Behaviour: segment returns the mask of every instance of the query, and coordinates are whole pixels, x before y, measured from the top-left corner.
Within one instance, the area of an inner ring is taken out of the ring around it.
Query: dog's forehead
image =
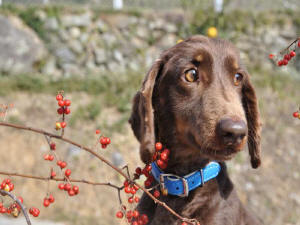
[[[166,61],[179,66],[191,62],[198,62],[200,63],[208,58],[213,64],[220,64],[227,63],[231,64],[233,68],[238,68],[240,63],[239,51],[234,45],[227,41],[219,39],[212,39],[201,36],[197,38],[188,39],[174,46],[165,52]]]

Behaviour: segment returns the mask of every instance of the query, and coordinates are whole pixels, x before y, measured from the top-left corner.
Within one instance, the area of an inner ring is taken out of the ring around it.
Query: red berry
[[[63,100],[59,100],[58,103],[59,106],[62,107],[63,107],[65,103],[64,102]]]
[[[11,179],[8,178],[5,180],[6,184],[10,184],[11,183]]]
[[[49,161],[53,161],[54,160],[54,156],[53,155],[49,155],[48,159]]]
[[[105,144],[103,144],[100,146],[104,149],[108,146]]]
[[[123,214],[124,215],[122,211],[118,211],[116,214],[116,217],[119,218],[123,218]]]
[[[50,177],[51,175],[51,178],[54,178],[56,175],[55,171],[52,170],[51,173]]]
[[[74,196],[75,194],[74,190],[70,189],[68,192],[69,196]]]
[[[107,145],[111,143],[111,142],[110,138],[106,137],[105,140]]]
[[[277,64],[278,66],[282,66],[283,65],[283,61],[281,60],[279,60]]]
[[[52,203],[55,201],[54,197],[51,193],[48,198],[49,202]]]
[[[50,142],[50,149],[52,150],[56,150],[56,145],[53,141],[51,144]]]
[[[61,166],[62,162],[61,160],[58,160],[57,163],[58,166]]]
[[[65,123],[67,122],[61,122],[60,124],[62,128],[65,128],[67,124]]]
[[[45,154],[47,155],[44,155],[44,160],[49,160],[49,154]]]
[[[74,193],[77,194],[79,193],[79,187],[75,185],[74,185],[72,189],[73,189]]]
[[[58,186],[58,187],[60,190],[64,190],[65,184],[64,183],[60,183]]]
[[[163,151],[160,156],[160,159],[164,161],[167,161],[168,159],[168,154],[164,151]]]
[[[50,205],[50,201],[48,199],[44,199],[43,205],[46,207],[48,207]]]
[[[134,183],[133,187],[136,191],[139,190],[139,187],[135,184]]]
[[[96,131],[96,134],[100,134],[100,130],[98,128]]]
[[[298,46],[300,49],[300,39],[298,42]]]
[[[149,172],[153,169],[152,168],[151,164],[147,164],[149,165],[145,165],[147,166],[145,167],[148,172]]]
[[[67,99],[65,100],[64,101],[64,105],[66,106],[70,106],[71,105],[71,101]]]
[[[157,161],[157,165],[162,169],[164,169],[168,166],[167,165],[163,160],[158,159]]]
[[[62,169],[66,167],[67,165],[67,163],[63,161],[62,161],[60,165],[59,165],[61,168]]]
[[[180,225],[189,225],[185,222],[181,222],[183,223]]]
[[[287,59],[283,59],[283,65],[287,65],[288,64],[288,60]]]
[[[134,198],[133,197],[129,197],[128,199],[128,203],[130,203],[130,204],[134,202]]]
[[[275,56],[273,54],[269,54],[269,58],[271,59]]]
[[[65,108],[61,107],[57,109],[57,113],[59,114],[63,114],[64,113],[64,109]]]
[[[291,58],[289,54],[285,54],[287,55],[284,55],[284,59],[288,60],[288,62]]]
[[[293,117],[298,118],[299,116],[299,112],[294,112],[293,115]]]
[[[142,171],[143,170],[139,167],[137,167],[135,171],[136,173],[140,175]]]
[[[155,190],[153,194],[154,196],[154,197],[158,198],[160,196],[160,192],[157,190]]]
[[[1,207],[0,209],[0,213],[6,213],[6,208],[5,207]]]
[[[145,225],[146,224],[149,222],[148,216],[146,214],[142,214],[141,217],[141,219]]]
[[[19,196],[18,199],[22,204],[23,202],[23,198]],[[1,207],[1,202],[0,204],[0,209]]]
[[[131,219],[133,216],[133,212],[130,210],[128,210],[126,214],[126,218]]]
[[[71,174],[71,170],[70,169],[66,169],[65,174],[66,177],[69,177]]]
[[[14,184],[12,183],[10,183],[8,184],[9,188],[10,193],[14,188]]]
[[[70,191],[72,187],[71,188],[71,184],[67,183],[64,185],[64,190],[66,191]]]
[[[57,94],[59,95],[56,95],[56,100],[59,101],[63,99],[63,96],[61,94]]]
[[[144,182],[145,187],[149,187],[150,186],[152,182],[148,179]]]
[[[132,187],[131,190],[131,194],[134,194],[132,195],[136,194],[136,189]]]
[[[129,186],[129,184],[128,180],[126,180],[125,179],[124,184],[125,187]]]
[[[139,212],[136,210],[134,210],[133,213],[133,217],[138,218],[139,216]]]
[[[136,196],[135,195],[134,200],[137,204],[140,200],[140,198]]]
[[[105,145],[106,144],[106,140],[105,137],[101,137],[99,141],[100,141],[100,144]]]
[[[290,57],[292,57],[296,56],[296,55],[295,51],[291,51],[290,53]]]
[[[155,145],[155,149],[158,151],[160,151],[162,148],[162,144],[159,142],[158,141]]]
[[[66,107],[64,110],[65,115],[66,114],[70,114],[71,111],[70,108]]]
[[[137,221],[135,221],[131,224],[134,225],[139,225]]]
[[[127,193],[131,193],[131,188],[128,186],[126,186],[124,190],[126,194]]]
[[[34,217],[38,217],[40,213],[40,210],[36,208],[33,208],[33,210],[32,214]]]

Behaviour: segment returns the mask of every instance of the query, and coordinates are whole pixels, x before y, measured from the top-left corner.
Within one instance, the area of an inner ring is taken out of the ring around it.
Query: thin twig
[[[154,197],[147,189],[130,179],[122,170],[122,169],[116,167],[110,162],[106,159],[91,149],[87,147],[77,143],[71,140],[61,136],[39,129],[25,126],[8,123],[4,122],[0,122],[0,126],[4,126],[18,129],[23,130],[31,131],[37,133],[38,133],[49,136],[51,138],[53,138],[58,139],[78,147],[85,151],[86,151],[93,155],[117,172],[127,180],[133,183],[137,186],[149,196],[155,203],[160,205],[162,206],[172,214],[181,220],[193,224],[195,220],[193,219],[188,219],[183,217],[177,213],[163,202]],[[86,183],[88,182],[84,182],[82,183]]]
[[[3,195],[7,195],[15,201],[20,206],[23,213],[25,217],[26,221],[28,225],[31,225],[31,222],[28,215],[25,207],[17,197],[11,193],[0,189],[0,193]]]

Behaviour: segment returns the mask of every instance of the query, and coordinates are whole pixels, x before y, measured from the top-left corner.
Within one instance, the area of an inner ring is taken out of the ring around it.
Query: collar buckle
[[[189,193],[189,188],[187,180],[183,177],[178,176],[173,174],[165,174],[161,173],[159,178],[160,180],[161,189],[166,189],[165,182],[165,177],[170,178],[174,180],[174,178],[182,181],[183,187],[183,194],[179,194],[178,196],[183,197],[187,197]]]

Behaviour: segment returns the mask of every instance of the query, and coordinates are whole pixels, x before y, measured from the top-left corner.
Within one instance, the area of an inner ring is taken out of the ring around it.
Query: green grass
[[[58,90],[63,90],[68,93],[71,92],[84,92],[91,95],[102,95],[104,102],[106,106],[114,106],[121,112],[126,112],[130,110],[131,106],[131,100],[138,89],[139,89],[144,73],[132,72],[130,71],[123,74],[111,73],[100,75],[90,75],[83,78],[79,77],[66,78],[62,78],[55,80],[50,77],[39,75],[15,75],[8,76],[4,75],[0,76],[1,81],[0,84],[0,95],[7,95],[19,91],[31,93],[43,93],[56,94]],[[96,105],[90,105],[90,114],[83,117],[94,119],[100,111],[100,107]]]

